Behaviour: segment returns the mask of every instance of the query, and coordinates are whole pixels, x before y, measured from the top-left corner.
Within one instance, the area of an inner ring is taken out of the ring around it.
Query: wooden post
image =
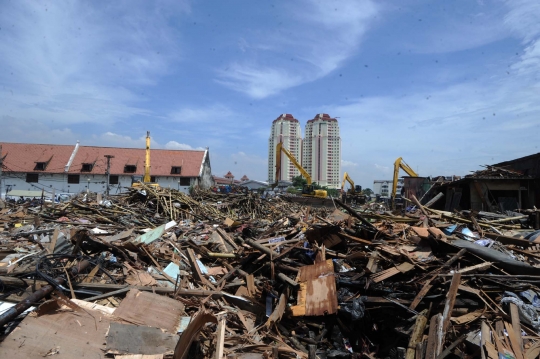
[[[511,322],[514,332],[515,336],[522,351],[523,351],[523,342],[521,332],[521,326],[519,316],[518,308],[516,304],[512,303],[510,303],[509,308],[510,308],[510,312]]]
[[[219,321],[216,334],[216,348],[215,355],[214,359],[222,359],[224,352],[224,340],[226,324],[226,320],[223,316]]]
[[[451,313],[454,306],[457,293],[461,280],[461,273],[454,273],[449,290],[447,294],[445,305],[443,313],[443,333],[446,333],[450,324]]]
[[[425,359],[434,359],[441,353],[442,349],[443,338],[442,323],[442,314],[437,314],[432,317],[430,321],[429,333],[427,342],[426,353]]]
[[[488,359],[486,353],[486,343],[491,343],[490,329],[485,321],[486,320],[482,320],[481,325],[481,359]]]
[[[406,359],[415,359],[415,355],[417,344],[421,341],[427,322],[427,317],[421,313],[417,316],[413,331],[411,335],[410,339],[406,353]]]

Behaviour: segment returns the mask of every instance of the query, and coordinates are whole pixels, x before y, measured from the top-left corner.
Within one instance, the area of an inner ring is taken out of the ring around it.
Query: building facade
[[[94,192],[105,193],[108,185],[110,195],[126,191],[134,179],[142,178],[145,168],[145,149],[104,147],[74,145],[57,145],[10,143],[0,143],[1,148],[0,159],[2,159],[2,175],[0,179],[0,196],[4,197],[12,190],[35,191],[44,191],[48,193],[77,193],[89,190]],[[211,188],[214,184],[210,168],[209,150],[173,150],[151,149],[151,172],[152,180],[161,186],[179,190],[187,193],[191,187]],[[107,176],[107,160],[109,155],[109,176]]]
[[[339,126],[337,119],[331,117],[327,114],[319,114],[307,122],[305,129],[305,136],[303,142],[302,161],[302,165],[311,176],[313,181],[322,186],[326,186],[330,188],[340,188],[341,152],[341,142]]]
[[[392,189],[392,185],[393,181],[391,180],[374,180],[373,187],[374,196],[375,195],[379,195],[382,197],[390,197],[391,195]],[[400,196],[404,183],[404,179],[402,178],[398,178],[397,191],[396,189],[397,196]]]
[[[290,151],[300,164],[301,163],[302,145],[301,129],[299,121],[290,114],[283,114],[273,121],[269,140],[268,167],[268,183],[274,183],[278,180],[292,181],[293,178],[301,174],[291,161],[284,155],[281,156],[281,167],[280,178],[275,179],[276,173],[276,165],[275,161],[277,144],[281,142],[286,149]]]

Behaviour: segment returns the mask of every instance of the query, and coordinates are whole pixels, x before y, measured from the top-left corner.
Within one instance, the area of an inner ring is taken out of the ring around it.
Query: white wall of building
[[[268,171],[268,183],[276,183],[275,173],[276,169],[275,165],[276,149],[277,144],[281,142],[283,143],[283,147],[290,151],[300,164],[301,162],[301,149],[302,145],[301,128],[300,123],[290,115],[283,114],[272,123],[271,133],[269,140]],[[300,172],[288,158],[288,157],[282,154],[281,159],[281,176],[280,180],[292,181],[293,177],[300,175]]]
[[[374,180],[373,187],[373,191],[375,195],[379,195],[383,197],[389,197],[391,196],[393,180]],[[396,190],[397,196],[400,196],[402,187],[403,187],[404,183],[404,179],[402,178],[398,178],[397,191]]]
[[[327,186],[330,188],[339,188],[341,177],[341,142],[338,121],[329,117],[323,117],[323,114],[318,114],[314,120],[310,120],[306,125],[305,134],[303,145],[302,165],[311,176],[313,181],[322,186]]]
[[[105,175],[92,174],[88,175],[81,174],[79,178],[79,184],[68,183],[68,174],[57,174],[39,173],[38,182],[30,183],[26,181],[26,173],[3,173],[2,190],[3,190],[2,197],[5,197],[6,190],[44,190],[50,193],[77,193],[84,192],[88,189],[93,192],[105,193],[107,176]],[[188,193],[191,185],[196,183],[196,178],[189,178],[190,185],[185,185],[180,185],[179,181],[180,177],[166,176],[156,176],[156,182],[162,187],[176,189]],[[118,178],[118,184],[110,184],[110,194],[115,194],[127,191],[126,187],[131,187],[131,175],[120,175]]]

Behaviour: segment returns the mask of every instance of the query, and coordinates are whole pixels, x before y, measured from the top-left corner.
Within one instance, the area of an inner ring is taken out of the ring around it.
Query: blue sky
[[[151,130],[153,147],[178,149],[210,147],[213,174],[222,175],[230,170],[234,175],[266,180],[268,141],[271,122],[282,113],[292,113],[304,125],[318,113],[325,112],[339,119],[342,141],[342,169],[364,187],[372,187],[372,180],[391,178],[393,161],[400,156],[421,175],[464,175],[485,165],[540,152],[540,3],[536,0],[488,1],[362,1],[358,0],[238,1],[48,1],[0,0],[0,141],[73,144],[78,140],[84,145],[143,147],[146,131]]]

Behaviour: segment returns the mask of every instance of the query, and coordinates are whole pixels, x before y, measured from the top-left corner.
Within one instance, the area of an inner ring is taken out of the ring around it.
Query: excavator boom
[[[351,191],[354,192],[355,190],[355,186],[354,182],[350,177],[346,171],[344,174],[343,180],[341,186],[341,190],[343,191],[344,189],[345,183],[347,180],[351,186]]]
[[[418,177],[418,174],[408,165],[403,161],[402,157],[398,157],[400,158],[397,158],[394,164],[394,174],[392,188],[392,202],[393,200],[392,206],[394,207],[395,200],[397,189],[398,180],[399,174],[399,170],[400,168],[404,170],[409,176],[414,177]]]
[[[141,176],[132,176],[132,188],[138,188],[142,187],[141,182],[148,186],[156,189],[160,188],[158,183],[151,183],[150,162],[150,131],[147,131],[146,141],[145,164],[144,174],[141,181]]]
[[[281,153],[283,152],[295,166],[300,172],[303,177],[306,178],[307,183],[302,192],[303,195],[313,197],[319,197],[323,198],[327,197],[327,192],[324,190],[314,190],[313,188],[311,175],[306,171],[296,159],[287,149],[283,147],[281,142],[276,145],[276,154],[275,158],[276,164],[276,181],[271,187],[273,190],[278,184],[281,171]]]
[[[143,180],[143,182],[147,183],[151,181],[150,168],[150,131],[147,131],[146,142],[145,166],[145,170]]]

